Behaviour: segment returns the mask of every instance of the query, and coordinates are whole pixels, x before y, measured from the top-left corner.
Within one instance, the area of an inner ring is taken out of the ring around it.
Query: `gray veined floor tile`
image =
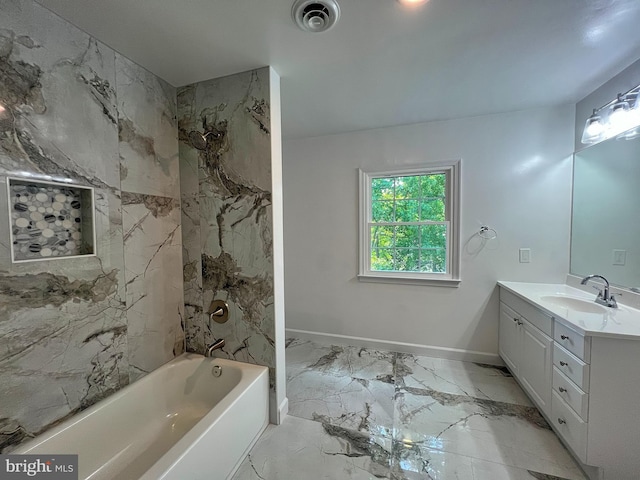
[[[432,389],[440,392],[471,396],[477,398],[524,405],[532,405],[530,401],[506,368],[480,364],[414,355],[398,354],[396,362],[396,384],[400,387],[410,387],[424,389]]]
[[[540,414],[505,368],[450,360],[343,346],[323,345],[291,338],[287,342],[287,390],[290,416],[302,417],[307,420],[287,418],[286,433],[293,423],[305,432],[289,436],[281,445],[263,445],[251,453],[251,460],[245,460],[244,471],[258,475],[237,478],[262,478],[295,479],[308,476],[305,461],[296,459],[289,464],[280,462],[278,454],[270,460],[257,454],[268,447],[310,454],[310,445],[316,445],[308,461],[320,469],[325,461],[332,466],[320,478],[388,478],[394,480],[430,479],[435,480],[582,480],[586,478]],[[274,432],[260,441],[278,443]],[[348,465],[334,463],[337,457],[350,458]],[[337,442],[341,451],[324,448]],[[269,427],[275,432],[281,427]]]
[[[394,440],[411,443],[426,449],[439,450],[469,457],[524,469],[543,472],[561,477],[580,479],[584,478],[574,461],[540,414],[534,407],[513,404],[428,390],[412,389],[400,389],[395,398]]]
[[[289,414],[298,417],[325,422],[337,426],[360,431],[388,435],[393,425],[393,399],[395,390],[393,385],[380,381],[355,378],[346,375],[340,376],[325,374],[314,371],[308,371],[300,373],[288,382]]]
[[[393,380],[394,354],[361,348],[337,346],[325,346],[298,340],[287,341],[287,368],[289,415],[319,421],[343,428],[389,436],[393,423],[393,399],[395,392]]]
[[[391,464],[391,480],[430,480],[457,479],[461,480],[474,479],[472,469],[472,458],[445,451],[432,449],[408,442],[395,441],[393,449]]]
[[[286,349],[286,366],[287,382],[298,374],[305,371],[318,362],[322,358],[329,358],[332,354],[334,355],[341,351],[341,347],[333,346],[319,345],[312,342],[293,338],[288,338],[285,343]],[[335,347],[336,353],[332,353]]]
[[[571,480],[566,477],[561,477],[533,471],[481,460],[477,459],[472,459],[472,464],[473,480]],[[576,477],[582,479],[583,477]]]
[[[255,445],[234,476],[232,480],[280,480],[293,479],[334,480],[353,479],[358,480],[385,479],[389,478],[391,444],[389,440],[304,419],[288,416],[279,427],[271,425]]]
[[[359,347],[330,345],[320,345],[313,342],[294,339],[289,339],[286,344],[287,364],[287,374],[288,380],[303,371],[312,371],[328,375],[342,376],[346,375],[355,378],[371,380],[375,379],[391,383],[394,371],[395,353],[381,351]]]

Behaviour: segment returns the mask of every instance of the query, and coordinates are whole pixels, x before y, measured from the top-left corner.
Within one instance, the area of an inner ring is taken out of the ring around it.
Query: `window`
[[[431,165],[424,168],[371,173],[360,171],[360,267],[359,278],[364,281],[384,282],[421,283],[436,285],[457,286],[459,282],[459,176],[460,160],[452,163]]]

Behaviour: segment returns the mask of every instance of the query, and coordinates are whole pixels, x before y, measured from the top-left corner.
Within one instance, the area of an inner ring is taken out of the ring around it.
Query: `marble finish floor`
[[[290,338],[287,342],[287,394],[289,401],[289,415],[278,428],[271,425],[253,448],[233,478],[237,480],[334,479],[445,480],[582,480],[586,478],[540,414],[505,368],[356,347],[323,345]]]

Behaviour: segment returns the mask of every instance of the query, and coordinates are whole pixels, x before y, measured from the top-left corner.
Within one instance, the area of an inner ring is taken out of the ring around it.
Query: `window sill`
[[[381,283],[398,284],[421,285],[444,287],[455,288],[459,287],[461,280],[459,279],[447,279],[421,278],[412,276],[392,275],[359,274],[358,277],[359,281],[367,283]]]

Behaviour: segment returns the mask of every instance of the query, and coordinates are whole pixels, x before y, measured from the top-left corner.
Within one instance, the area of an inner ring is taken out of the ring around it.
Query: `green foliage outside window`
[[[446,222],[445,203],[446,175],[442,173],[435,174],[378,178],[373,178],[371,182],[372,205],[371,232],[371,271],[394,271],[440,273],[446,273],[446,263],[447,225],[439,222]]]

